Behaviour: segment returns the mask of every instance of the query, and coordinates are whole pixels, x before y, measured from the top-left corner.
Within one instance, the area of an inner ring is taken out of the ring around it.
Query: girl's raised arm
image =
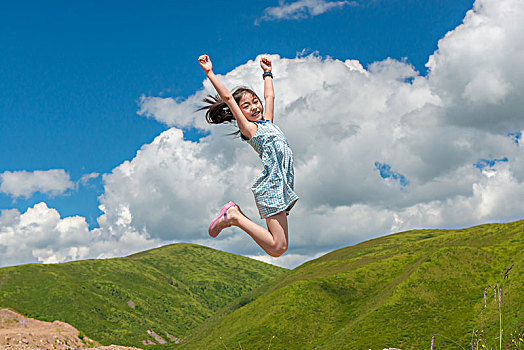
[[[264,81],[264,99],[265,103],[264,114],[264,119],[268,120],[273,123],[274,111],[274,101],[275,97],[272,78],[272,74],[265,74],[266,72],[271,73],[272,69],[271,61],[267,58],[261,58],[260,63],[262,69],[263,69],[264,73],[263,77]]]
[[[254,135],[257,129],[256,125],[248,121],[240,109],[229,90],[221,83],[212,70],[212,64],[210,58],[206,55],[201,55],[198,60],[200,65],[222,100],[227,104],[233,115],[242,134],[249,139]]]

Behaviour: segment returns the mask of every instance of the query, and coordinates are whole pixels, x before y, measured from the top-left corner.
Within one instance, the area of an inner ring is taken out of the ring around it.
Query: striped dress
[[[264,166],[264,170],[256,179],[251,189],[254,195],[261,220],[285,210],[288,215],[290,210],[299,198],[294,191],[294,180],[293,157],[292,151],[286,138],[282,131],[275,125],[267,120],[254,121],[257,125],[257,131],[250,140],[241,135],[241,138],[252,146],[258,154],[261,159]]]

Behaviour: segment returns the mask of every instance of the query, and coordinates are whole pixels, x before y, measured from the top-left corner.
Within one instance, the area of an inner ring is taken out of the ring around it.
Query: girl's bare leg
[[[266,221],[268,229],[266,229],[247,218],[240,210],[238,206],[235,206],[228,209],[226,213],[228,218],[229,224],[240,228],[251,236],[260,247],[270,256],[277,257],[285,253],[288,247],[288,226],[286,212],[283,211],[267,218]],[[225,227],[225,221],[222,217],[218,223],[221,228]]]

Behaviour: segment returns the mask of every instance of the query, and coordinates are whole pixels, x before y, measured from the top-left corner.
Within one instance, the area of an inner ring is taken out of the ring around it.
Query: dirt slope
[[[78,337],[79,331],[71,325],[60,321],[48,322],[40,321],[25,317],[8,309],[0,309],[0,349],[54,349],[58,350],[75,349],[124,350],[141,350],[137,348],[113,345],[109,346],[97,346],[97,343],[85,336],[81,339]]]

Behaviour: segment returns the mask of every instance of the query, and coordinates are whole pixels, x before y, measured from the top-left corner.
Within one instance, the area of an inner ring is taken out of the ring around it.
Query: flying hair
[[[218,94],[214,95],[209,95],[201,101],[208,104],[196,110],[199,111],[206,110],[205,118],[208,123],[212,124],[231,123],[235,121],[235,119],[231,111],[227,105],[220,97]],[[232,93],[234,100],[238,104],[245,93],[252,94],[258,98],[258,96],[252,89],[245,87],[237,87]]]

